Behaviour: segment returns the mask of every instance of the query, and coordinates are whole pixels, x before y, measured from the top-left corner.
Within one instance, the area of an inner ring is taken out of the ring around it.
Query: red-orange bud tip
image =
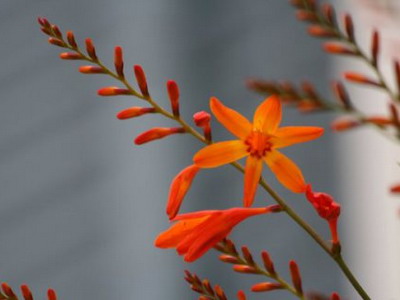
[[[5,295],[10,297],[12,298],[16,298],[16,296],[14,292],[10,286],[6,283],[5,282],[1,284],[1,287]]]
[[[76,47],[77,49],[77,45],[74,34],[72,31],[68,31],[66,35],[67,35],[67,39],[70,46],[75,49]]]
[[[238,259],[238,258],[235,257],[230,255],[222,254],[224,255],[220,255],[219,258],[222,262],[234,264],[236,264],[240,263]]]
[[[204,127],[209,126],[211,118],[211,116],[208,112],[202,111],[195,113],[193,116],[194,123],[199,127]]]
[[[149,96],[149,94],[147,82],[145,73],[143,69],[140,65],[135,65],[134,67],[134,71],[138,86],[143,96]]]
[[[124,77],[123,66],[124,66],[123,57],[122,47],[118,46],[115,47],[114,56],[114,61],[115,69],[117,73],[120,77]]]
[[[49,22],[46,18],[40,17],[37,19],[39,24],[44,27],[46,27],[46,28],[51,26]]]
[[[291,260],[289,263],[289,267],[293,284],[296,290],[301,294],[303,294],[302,287],[302,281],[298,265],[297,264],[294,260]]]
[[[400,193],[400,184],[395,184],[397,185],[393,185],[390,189],[390,192],[396,194]]]
[[[85,41],[87,53],[88,53],[89,57],[96,61],[97,59],[96,50],[95,52],[95,47],[92,40],[89,38],[88,37]]]
[[[61,47],[65,47],[65,43],[61,40],[57,38],[50,37],[48,40],[49,43],[53,45],[55,45]]]
[[[252,267],[245,265],[234,265],[233,268],[234,271],[240,273],[257,274],[258,274],[258,271],[253,267]]]
[[[59,55],[61,59],[70,60],[79,60],[83,59],[82,55],[78,53],[70,52],[64,52]]]
[[[328,43],[323,44],[323,49],[328,53],[334,54],[351,55],[355,55],[356,53],[352,50],[342,45],[337,43],[327,42]]]
[[[334,294],[333,292],[330,298],[330,300],[340,300],[340,297],[338,293],[334,292]]]
[[[121,120],[123,120],[133,118],[149,113],[155,113],[156,111],[154,108],[150,107],[131,107],[121,111],[117,114],[117,118]]]
[[[134,142],[136,145],[140,145],[148,142],[166,137],[173,134],[180,133],[184,133],[186,129],[179,127],[177,128],[154,128],[147,131],[141,134],[135,138]]]
[[[103,74],[107,72],[102,68],[97,66],[82,66],[80,67],[79,68],[79,72],[83,73],[84,74]]]
[[[169,97],[171,104],[172,109],[174,116],[179,116],[179,97],[180,95],[179,88],[176,82],[172,80],[169,80],[167,83],[167,89]]]
[[[255,284],[251,287],[251,291],[254,292],[265,292],[284,288],[282,284],[278,283],[266,282],[263,282]]]
[[[380,126],[385,126],[393,124],[393,120],[389,119],[385,117],[375,116],[370,116],[372,117],[367,117],[363,119],[364,122],[374,124]]]
[[[48,289],[47,294],[48,300],[57,300],[57,296],[55,291],[52,289]]]
[[[110,86],[112,87],[105,87],[98,90],[98,95],[103,96],[109,96],[126,95],[130,95],[131,93],[130,91],[126,89],[122,89],[118,87]]]
[[[369,78],[362,74],[353,72],[345,72],[344,74],[344,78],[351,82],[356,83],[362,84],[366,84],[378,86],[382,86],[379,83],[374,80]]]
[[[339,132],[344,131],[357,127],[362,124],[359,121],[351,119],[344,119],[340,118],[332,122],[331,126],[332,130]]]
[[[241,290],[239,292],[238,290],[237,296],[238,300],[246,300],[246,296],[244,292]]]
[[[21,285],[21,291],[24,298],[24,300],[33,300],[33,297],[31,292],[28,286],[26,285]]]
[[[308,33],[313,36],[318,37],[325,38],[329,38],[336,37],[337,35],[336,33],[328,28],[323,27],[319,25],[312,25],[308,27]]]

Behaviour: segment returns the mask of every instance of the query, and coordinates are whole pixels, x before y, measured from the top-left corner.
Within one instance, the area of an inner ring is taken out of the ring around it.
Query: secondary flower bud
[[[179,88],[176,82],[172,80],[169,80],[167,83],[167,89],[174,117],[175,116],[179,116],[179,98],[180,94],[179,92]]]
[[[237,296],[238,300],[246,300],[246,296],[244,292],[241,290],[239,292],[238,290]]]
[[[193,116],[194,124],[195,122],[196,126],[200,127],[203,129],[204,137],[205,137],[207,141],[211,141],[212,138],[211,133],[211,125],[210,127],[211,116],[210,114],[204,111],[202,111],[195,113]]]
[[[302,281],[299,269],[297,263],[293,260],[291,260],[289,264],[289,267],[293,284],[297,292],[301,294],[301,295],[303,294],[302,285]]]
[[[330,300],[340,300],[340,297],[338,293],[332,293],[331,298],[330,296]]]
[[[323,27],[319,25],[313,25],[308,27],[308,33],[313,36],[317,37],[326,38],[330,38],[335,37],[338,35],[330,29],[328,28]]]
[[[1,286],[2,289],[5,295],[11,298],[17,298],[16,295],[10,286],[6,283],[2,283]]]
[[[129,119],[132,118],[140,116],[146,114],[151,113],[155,113],[156,111],[154,108],[150,107],[131,107],[121,111],[117,114],[117,118],[121,120]]]
[[[266,282],[262,282],[260,283],[255,284],[251,287],[251,291],[254,292],[265,292],[279,289],[283,289],[284,287],[279,283]]]
[[[143,96],[149,96],[148,86],[147,83],[146,76],[144,72],[142,67],[139,65],[135,65],[134,67],[134,71],[137,83],[141,92]]]
[[[381,86],[381,84],[374,80],[369,78],[362,74],[353,72],[345,72],[344,75],[345,79],[346,79],[351,82],[355,83],[372,85],[377,86]]]
[[[56,38],[50,37],[48,40],[49,43],[53,45],[55,45],[61,47],[65,47],[65,43],[61,40]]]
[[[400,192],[400,184],[395,184],[397,185],[393,185],[390,189],[390,192],[395,194],[399,194]]]
[[[356,51],[355,53],[352,49],[349,49],[349,48],[337,43],[328,42],[323,45],[323,49],[328,53],[334,54],[349,55],[356,55]]]
[[[267,251],[263,251],[261,254],[265,269],[272,275],[275,275],[276,273],[273,262],[270,257],[269,253]]]
[[[80,67],[79,68],[79,72],[83,73],[84,74],[102,74],[106,73],[104,69],[98,66],[82,66]]]
[[[114,61],[115,69],[117,73],[120,77],[124,77],[123,67],[124,65],[123,58],[122,47],[118,46],[116,47],[115,48],[114,57]]]
[[[82,55],[78,53],[72,52],[64,52],[59,55],[61,59],[70,60],[79,60],[83,59]]]
[[[234,271],[239,273],[254,274],[258,274],[258,271],[253,267],[252,267],[245,265],[234,265],[233,268]]]
[[[57,296],[54,290],[53,289],[49,289],[47,293],[48,300],[57,300]]]
[[[21,285],[21,291],[24,298],[24,300],[33,300],[33,297],[31,292],[28,286],[26,285]]]
[[[332,130],[339,132],[351,129],[357,127],[362,124],[359,121],[347,118],[340,118],[332,122],[331,126]]]
[[[75,37],[72,31],[68,31],[67,34],[67,39],[70,46],[74,48],[77,48],[77,44],[75,38]]]
[[[90,38],[88,38],[85,40],[86,48],[87,52],[90,58],[91,58],[95,61],[97,61],[98,60],[95,49],[93,42]]]
[[[184,133],[185,129],[180,127],[176,128],[162,128],[158,127],[149,130],[141,134],[135,138],[134,142],[136,145],[140,145],[148,142],[166,137],[173,134],[180,133]]]
[[[124,89],[117,87],[112,86],[108,87],[105,87],[98,90],[98,95],[101,96],[109,96],[126,95],[130,95],[131,93],[128,89]]]

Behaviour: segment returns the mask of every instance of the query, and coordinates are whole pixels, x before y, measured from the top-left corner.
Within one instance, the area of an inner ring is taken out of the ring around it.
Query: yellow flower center
[[[269,151],[271,151],[272,145],[270,141],[270,136],[263,133],[259,131],[252,131],[246,139],[244,143],[248,146],[247,151],[251,156],[254,156],[260,159],[264,157],[267,153]]]

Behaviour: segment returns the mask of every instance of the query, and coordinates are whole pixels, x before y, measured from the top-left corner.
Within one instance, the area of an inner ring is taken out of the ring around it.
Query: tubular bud
[[[325,28],[319,25],[313,25],[308,27],[308,33],[313,36],[317,37],[326,38],[330,38],[335,37],[338,35],[330,29],[329,28]]]
[[[28,286],[26,285],[21,285],[21,291],[24,298],[24,300],[33,300],[33,297],[31,292]]]
[[[108,87],[105,87],[98,90],[98,95],[103,96],[110,96],[125,95],[129,95],[133,94],[127,89],[124,89],[117,87],[112,86]]]
[[[248,264],[252,266],[256,265],[255,264],[254,260],[250,251],[247,246],[242,246],[242,250],[243,256]]]
[[[77,45],[74,34],[72,31],[68,31],[67,34],[67,39],[70,46],[75,49],[77,48]]]
[[[246,300],[246,296],[244,292],[241,290],[239,292],[238,290],[237,296],[238,300]]]
[[[400,128],[400,122],[398,110],[396,106],[392,102],[389,107],[390,108],[391,118],[394,125]]]
[[[80,53],[70,52],[64,52],[59,55],[59,56],[61,59],[70,60],[79,60],[83,59],[82,55],[78,54]]]
[[[356,83],[363,84],[367,84],[381,87],[381,84],[372,79],[371,79],[367,77],[362,74],[353,72],[345,72],[344,75],[345,79],[346,79],[351,82]]]
[[[350,99],[346,90],[342,83],[338,81],[335,81],[332,85],[333,90],[337,98],[347,111],[348,110],[352,110],[353,107],[352,106]]]
[[[372,63],[375,67],[377,65],[378,61],[378,56],[380,48],[380,43],[379,32],[375,30],[373,33],[372,37],[371,48]]]
[[[17,298],[14,292],[10,286],[6,283],[2,283],[1,286],[2,289],[5,295],[12,298]]]
[[[61,40],[56,38],[50,37],[48,40],[49,43],[53,45],[61,47],[65,47],[65,43]]]
[[[323,45],[323,49],[328,53],[332,54],[349,55],[356,55],[357,53],[350,49],[337,43],[328,42]]]
[[[372,116],[370,117],[364,118],[363,121],[367,123],[371,123],[375,125],[381,126],[385,126],[393,124],[393,122],[392,120],[385,117],[376,116]]]
[[[239,264],[239,260],[235,257],[230,255],[222,254],[224,255],[220,255],[219,258],[222,262],[234,264]]]
[[[48,300],[57,300],[57,296],[55,291],[53,289],[49,289],[47,293]]]
[[[42,27],[47,28],[49,28],[51,26],[49,22],[46,18],[40,17],[38,18],[38,22]]]
[[[264,266],[268,272],[272,275],[275,275],[276,273],[273,262],[270,257],[269,253],[267,251],[263,251],[261,254],[264,265]]]
[[[103,74],[107,72],[102,68],[97,66],[82,66],[80,67],[79,68],[79,72],[83,73],[84,74]]]
[[[115,69],[117,73],[120,77],[124,77],[123,66],[124,68],[123,56],[122,47],[118,46],[116,47],[115,48],[114,57],[114,61]]]
[[[218,299],[223,300],[227,300],[227,298],[225,294],[225,293],[221,287],[222,286],[216,285],[215,285],[214,289],[216,294],[218,297]]]
[[[244,265],[234,265],[233,268],[234,271],[240,273],[256,274],[260,273],[253,267],[252,267]]]
[[[301,294],[302,296],[303,292],[302,287],[302,282],[300,272],[297,263],[293,260],[291,260],[289,264],[289,267],[293,284],[297,292]]]
[[[298,20],[303,21],[314,23],[317,21],[318,21],[318,17],[315,13],[305,10],[299,10],[296,12],[296,16]]]
[[[334,292],[334,294],[333,292],[330,298],[330,300],[340,300],[340,297],[338,293]]]
[[[255,284],[251,287],[251,291],[254,292],[265,292],[284,288],[282,284],[278,283],[266,282],[263,282]]]
[[[340,118],[332,122],[331,126],[332,130],[339,132],[344,131],[357,127],[362,124],[358,121],[353,119],[344,118]]]
[[[322,12],[326,20],[332,25],[334,25],[336,22],[334,9],[333,9],[332,5],[328,4],[323,4],[322,7]]]
[[[86,46],[86,50],[90,58],[91,58],[95,61],[97,61],[98,60],[95,49],[93,42],[90,38],[87,38],[85,41]]]
[[[117,114],[117,118],[121,120],[129,119],[132,118],[140,116],[146,114],[151,113],[155,113],[156,111],[154,108],[150,107],[131,107],[121,111]]]
[[[148,86],[147,83],[146,76],[144,72],[142,67],[139,65],[135,65],[134,67],[134,71],[137,82],[140,90],[143,96],[149,96]]]
[[[179,92],[179,88],[176,82],[172,80],[169,80],[167,83],[167,89],[173,113],[174,116],[178,117],[179,115]]]
[[[205,137],[207,141],[211,141],[212,137],[211,130],[210,122],[211,120],[211,115],[208,113],[204,111],[202,111],[195,113],[193,116],[194,123],[199,127],[203,129],[204,137]]]
[[[185,129],[181,127],[173,128],[164,128],[158,127],[149,130],[141,134],[135,138],[134,142],[136,145],[140,145],[154,140],[161,139],[170,135],[180,133],[184,133]]]
[[[62,34],[58,26],[56,25],[51,25],[51,29],[54,34],[58,38],[61,40],[62,40]]]
[[[354,27],[352,19],[350,15],[349,14],[345,14],[344,19],[344,24],[345,30],[350,41],[354,42],[355,41],[354,32]]]

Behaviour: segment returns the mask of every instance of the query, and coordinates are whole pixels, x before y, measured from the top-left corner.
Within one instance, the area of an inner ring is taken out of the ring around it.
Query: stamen
[[[255,156],[259,159],[263,158],[267,153],[267,152],[272,150],[271,149],[272,145],[270,141],[270,136],[267,135],[259,131],[252,131],[245,141],[245,144],[248,146],[247,151],[251,156]]]

